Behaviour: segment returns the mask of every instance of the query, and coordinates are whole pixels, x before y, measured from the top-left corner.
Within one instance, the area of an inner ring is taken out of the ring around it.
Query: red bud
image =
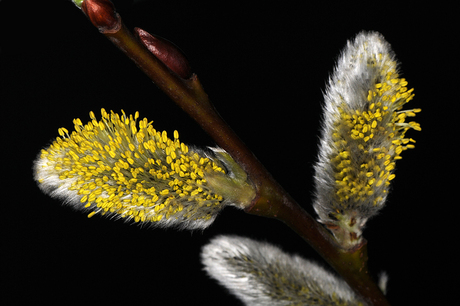
[[[94,26],[98,28],[101,33],[115,33],[120,29],[122,24],[121,19],[119,15],[115,10],[113,3],[109,0],[85,0],[82,4],[81,8],[88,17]]]
[[[139,39],[146,47],[149,51],[153,54],[161,61],[171,70],[184,79],[190,78],[192,74],[190,65],[186,57],[178,47],[171,42],[163,38],[156,36],[156,37],[145,31],[139,28],[135,28],[134,30]]]

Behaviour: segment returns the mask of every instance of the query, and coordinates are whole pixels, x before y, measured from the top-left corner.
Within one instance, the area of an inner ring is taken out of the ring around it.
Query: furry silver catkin
[[[255,241],[251,239],[235,236],[218,236],[203,248],[201,256],[203,263],[208,274],[240,299],[247,305],[253,306],[316,305],[363,305],[347,284],[315,263],[304,259],[298,256],[286,254],[279,248],[267,243]]]
[[[318,161],[315,166],[315,196],[314,207],[319,217],[319,221],[327,225],[333,232],[339,242],[345,247],[351,247],[360,242],[361,232],[367,220],[378,212],[384,205],[390,186],[390,182],[395,176],[394,172],[396,160],[401,159],[401,152],[414,146],[414,140],[405,136],[409,129],[422,130],[417,122],[406,122],[408,117],[413,117],[420,109],[403,110],[402,107],[414,97],[413,89],[408,89],[406,80],[400,77],[397,63],[390,45],[381,34],[374,32],[363,32],[358,34],[354,40],[348,42],[338,61],[337,65],[330,79],[324,96],[325,102]]]

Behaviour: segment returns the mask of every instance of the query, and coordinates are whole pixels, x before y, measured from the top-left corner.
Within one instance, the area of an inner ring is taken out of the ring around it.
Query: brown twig
[[[360,295],[368,305],[389,305],[385,297],[370,276],[367,267],[367,252],[366,241],[353,250],[343,250],[326,229],[315,221],[306,211],[302,209],[274,179],[248,148],[220,116],[214,108],[195,74],[190,75],[180,52],[174,50],[174,46],[162,40],[150,39],[144,30],[137,30],[140,39],[136,39],[125,26],[109,0],[85,0],[82,6],[83,11],[97,28],[122,51],[164,92],[187,113],[224,149],[242,166],[257,189],[257,195],[251,206],[246,209],[247,213],[278,219],[288,225],[315,249],[344,279],[356,293]]]

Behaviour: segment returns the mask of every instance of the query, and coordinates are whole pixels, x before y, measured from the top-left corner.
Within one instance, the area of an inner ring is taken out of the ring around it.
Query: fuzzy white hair
[[[203,248],[201,256],[203,263],[208,274],[240,299],[247,305],[258,306],[269,305],[273,306],[292,305],[363,305],[346,283],[315,263],[304,259],[296,255],[287,254],[277,247],[267,243],[255,241],[251,239],[235,236],[218,236]]]

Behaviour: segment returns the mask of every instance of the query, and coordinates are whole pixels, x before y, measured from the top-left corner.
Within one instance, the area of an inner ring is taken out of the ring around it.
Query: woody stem
[[[216,142],[220,146],[230,154],[237,163],[241,165],[256,188],[257,195],[251,206],[246,209],[247,213],[278,219],[288,225],[317,251],[345,280],[356,293],[369,305],[389,305],[384,295],[370,277],[367,268],[367,250],[365,242],[355,249],[349,250],[342,249],[327,230],[319,224],[303,209],[290,196],[276,181],[248,148],[215,110],[195,73],[189,79],[184,79],[172,71],[160,60],[155,56],[138,40],[131,33],[122,22],[109,0],[85,0],[82,8],[93,24],[111,41],[132,60],[152,81],[199,124]]]

